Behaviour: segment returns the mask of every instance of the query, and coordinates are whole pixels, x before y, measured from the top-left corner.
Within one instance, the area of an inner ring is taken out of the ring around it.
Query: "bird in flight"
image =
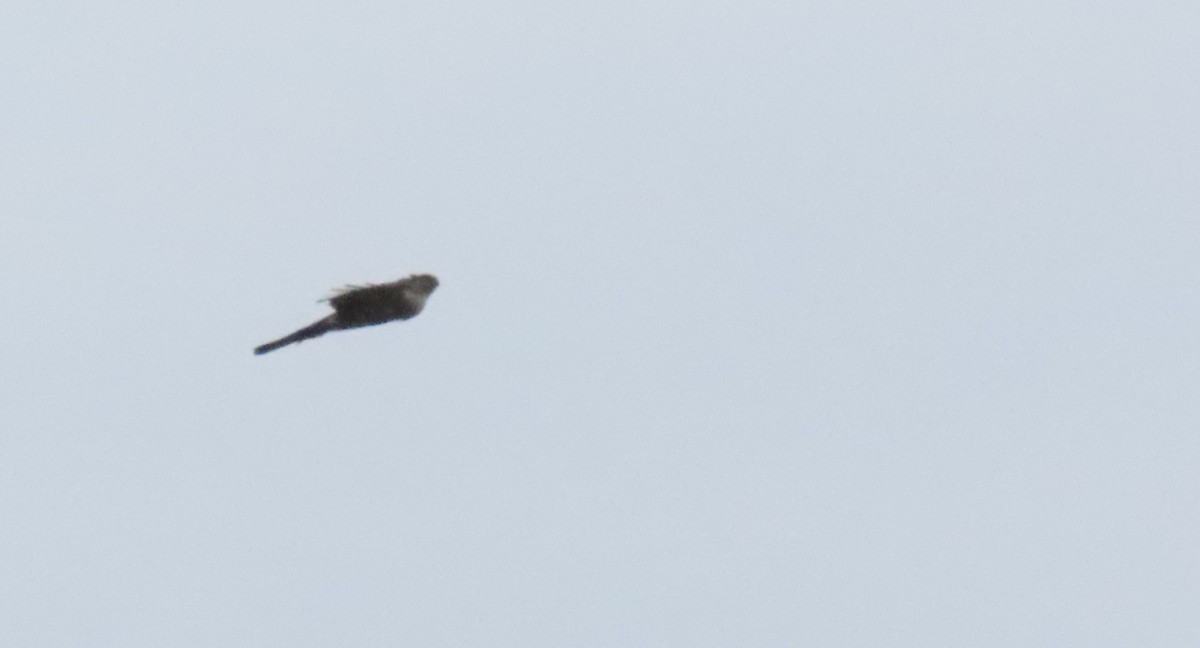
[[[422,311],[429,296],[439,285],[438,278],[429,274],[414,274],[404,279],[388,283],[379,284],[349,285],[337,291],[335,295],[327,299],[335,312],[280,339],[262,345],[253,350],[256,355],[264,354],[290,344],[321,336],[327,332],[376,325],[395,320],[406,320],[416,316]]]

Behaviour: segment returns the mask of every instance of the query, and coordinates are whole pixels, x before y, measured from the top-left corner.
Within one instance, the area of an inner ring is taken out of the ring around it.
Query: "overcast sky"
[[[16,2],[0,19],[0,458],[0,645],[16,647],[863,647],[1199,646],[1200,588],[1200,3],[1177,1],[802,1],[414,2]],[[256,358],[250,349],[325,316],[330,288],[430,271],[442,284],[418,319],[327,336]]]

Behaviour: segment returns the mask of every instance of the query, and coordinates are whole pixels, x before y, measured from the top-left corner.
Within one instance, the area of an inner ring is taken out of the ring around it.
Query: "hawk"
[[[337,291],[335,295],[326,299],[336,312],[284,337],[257,347],[253,352],[257,355],[264,354],[290,344],[321,336],[327,332],[376,325],[395,320],[406,320],[416,316],[422,311],[429,296],[439,285],[438,278],[429,274],[414,274],[404,279],[388,283],[379,284],[349,285]]]

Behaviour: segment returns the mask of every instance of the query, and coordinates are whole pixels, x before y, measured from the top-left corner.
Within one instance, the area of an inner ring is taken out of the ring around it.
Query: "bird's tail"
[[[253,350],[256,355],[264,354],[290,344],[300,342],[307,339],[318,337],[331,330],[336,329],[336,315],[331,315],[277,340],[261,345]]]

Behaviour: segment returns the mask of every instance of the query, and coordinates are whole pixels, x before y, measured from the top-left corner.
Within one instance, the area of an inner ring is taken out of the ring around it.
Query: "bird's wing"
[[[334,295],[326,299],[335,310],[351,309],[362,307],[388,299],[387,290],[384,284],[357,284],[348,285],[336,290]]]

